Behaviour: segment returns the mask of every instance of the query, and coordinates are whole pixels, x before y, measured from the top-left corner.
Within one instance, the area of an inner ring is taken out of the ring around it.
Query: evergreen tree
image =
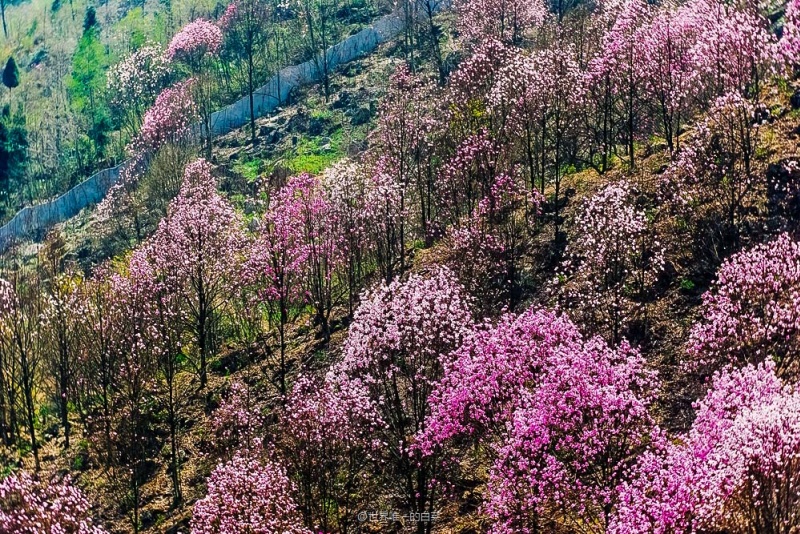
[[[13,182],[19,182],[24,173],[27,162],[27,151],[28,143],[25,119],[21,109],[12,114],[10,107],[7,103],[0,112],[0,198],[4,204],[8,205]]]
[[[2,76],[2,81],[4,85],[10,89],[18,87],[20,81],[18,68],[13,56],[11,56],[7,61]]]

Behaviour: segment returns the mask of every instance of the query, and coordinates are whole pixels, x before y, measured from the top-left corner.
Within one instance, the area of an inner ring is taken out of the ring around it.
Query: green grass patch
[[[319,174],[326,168],[344,156],[342,150],[343,138],[341,130],[337,130],[328,138],[324,137],[302,138],[294,149],[294,153],[286,161],[286,167],[297,173]]]

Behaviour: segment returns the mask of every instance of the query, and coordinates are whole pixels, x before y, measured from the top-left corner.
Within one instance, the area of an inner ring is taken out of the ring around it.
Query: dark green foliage
[[[16,88],[19,84],[20,80],[18,67],[12,55],[7,61],[2,76],[2,81],[4,85],[10,89]]]
[[[62,3],[61,5],[61,0],[54,0],[51,6],[51,11],[52,13],[56,13],[60,10]]]
[[[27,163],[27,153],[28,143],[25,119],[21,109],[12,114],[10,107],[7,103],[0,113],[0,199],[3,204],[8,204],[10,191],[13,185],[19,183],[23,177]]]
[[[87,10],[85,15],[84,22],[84,33],[97,27],[98,25],[95,8],[90,6]]]

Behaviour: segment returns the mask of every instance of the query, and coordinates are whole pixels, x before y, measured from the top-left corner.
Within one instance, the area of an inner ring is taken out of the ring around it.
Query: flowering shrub
[[[171,40],[166,53],[168,58],[173,61],[183,61],[191,64],[197,62],[207,55],[216,55],[221,48],[223,39],[222,32],[218,26],[211,22],[203,19],[198,19],[183,27]]]
[[[159,94],[151,108],[145,113],[138,137],[131,143],[130,150],[134,153],[143,153],[147,151],[155,151],[167,142],[175,143],[183,139],[189,132],[192,125],[198,118],[197,109],[192,97],[192,87],[194,82],[192,78],[164,90]]]
[[[692,366],[712,371],[730,363],[738,365],[748,362],[756,362],[765,358],[774,358],[778,372],[796,374],[800,347],[800,310],[797,305],[800,294],[800,244],[787,234],[782,234],[776,239],[735,254],[723,263],[717,274],[717,280],[703,299],[703,319],[692,330],[688,349]]]
[[[93,525],[89,516],[90,504],[81,491],[72,485],[69,478],[51,483],[43,483],[24,473],[9,475],[0,481],[0,532],[23,534],[104,534],[105,530]]]
[[[652,237],[644,211],[635,207],[632,187],[626,180],[606,186],[587,201],[575,221],[578,234],[568,248],[569,257],[565,265],[565,274],[560,277],[568,283],[562,293],[566,306],[591,332],[603,332],[612,343],[619,342],[626,327],[641,305],[641,301],[663,267],[663,253],[657,240]]]
[[[800,452],[799,396],[776,377],[774,363],[767,361],[758,366],[749,365],[739,370],[727,369],[714,375],[709,393],[702,401],[696,403],[697,417],[688,435],[679,443],[662,442],[638,461],[633,480],[622,488],[619,508],[613,519],[610,531],[616,533],[720,531],[733,532],[788,532],[799,525],[797,485],[800,481],[800,466],[797,459]]]
[[[615,350],[598,338],[585,340],[568,318],[532,308],[519,316],[507,315],[496,326],[479,329],[454,355],[432,395],[432,417],[419,442],[426,453],[462,442],[480,442],[492,461],[484,510],[494,521],[493,532],[532,532],[554,520],[573,525],[596,525],[601,532],[617,498],[617,488],[625,476],[629,462],[648,442],[655,427],[648,413],[656,384],[652,374],[645,370],[642,357],[625,343]]]
[[[369,482],[365,468],[380,442],[373,438],[381,423],[375,407],[362,389],[350,382],[333,380],[321,381],[303,375],[296,381],[281,417],[282,430],[279,440],[290,471],[299,486],[298,499],[306,526],[316,531],[329,532],[335,527],[340,531],[345,531],[363,504],[364,492]]]
[[[286,534],[307,534],[311,532],[301,527],[301,519],[292,496],[293,486],[281,465],[270,461],[262,462],[251,456],[236,455],[232,460],[217,466],[208,479],[208,494],[194,505],[191,526],[191,534],[239,534],[246,532],[257,534],[271,534],[279,532]]]

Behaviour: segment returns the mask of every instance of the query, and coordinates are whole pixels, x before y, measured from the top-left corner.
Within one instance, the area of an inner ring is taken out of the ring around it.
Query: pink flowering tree
[[[432,416],[420,442],[423,450],[476,451],[491,463],[483,511],[492,519],[495,532],[532,532],[549,529],[556,523],[603,533],[618,498],[618,488],[626,476],[629,463],[649,443],[655,427],[648,412],[657,383],[638,353],[625,343],[613,350],[600,338],[585,339],[570,320],[547,311],[531,309],[518,316],[506,315],[495,325],[478,329],[456,353],[432,395]]]
[[[651,13],[647,3],[641,0],[626,0],[618,5],[612,25],[603,36],[602,48],[598,56],[592,59],[589,68],[589,81],[598,85],[604,85],[607,90],[601,96],[603,131],[603,169],[607,168],[608,151],[616,144],[624,145],[631,170],[635,166],[635,142],[642,133],[641,123],[643,112],[643,94],[645,86],[645,73],[641,70],[648,61],[640,42],[641,28],[647,22]],[[612,124],[617,126],[612,130]]]
[[[391,76],[386,95],[381,104],[378,121],[371,148],[378,160],[376,174],[381,173],[384,179],[390,180],[399,198],[401,212],[397,214],[396,235],[397,244],[386,248],[398,255],[400,273],[405,270],[404,244],[408,238],[420,237],[427,238],[430,224],[435,214],[433,168],[433,150],[432,141],[437,126],[432,84],[419,76],[412,74],[408,66],[402,63]]]
[[[194,365],[200,380],[200,388],[205,387],[207,380],[207,362],[213,351],[221,315],[228,301],[228,290],[237,283],[242,257],[244,230],[241,218],[228,201],[216,190],[216,182],[211,173],[211,164],[200,158],[186,167],[183,184],[180,193],[170,204],[166,218],[162,220],[152,239],[156,268],[176,290],[186,314],[185,328],[194,351]]]
[[[679,133],[682,126],[691,120],[697,100],[698,79],[692,48],[702,30],[696,15],[687,5],[674,10],[662,9],[645,25],[639,31],[636,37],[638,51],[646,58],[641,67],[644,79],[643,96],[651,105],[656,115],[654,122],[661,125],[658,130],[666,141],[668,150],[672,152],[679,148]]]
[[[427,428],[430,411],[429,396],[436,381],[441,377],[451,352],[460,345],[471,327],[471,314],[467,300],[451,272],[445,269],[438,269],[429,276],[411,275],[406,282],[397,281],[380,287],[366,297],[357,311],[344,348],[344,359],[332,370],[331,379],[340,382],[344,390],[361,388],[378,413],[381,423],[374,436],[382,442],[379,459],[384,465],[387,487],[399,494],[404,508],[413,513],[430,513],[436,501],[436,488],[433,484],[436,477],[438,460],[422,456],[415,446],[416,435]],[[419,522],[418,532],[423,533],[431,525]]]
[[[758,98],[760,89],[768,78],[774,72],[780,61],[779,49],[767,18],[760,13],[756,3],[730,4],[716,0],[694,0],[689,9],[698,20],[702,30],[692,48],[691,53],[700,85],[705,91],[703,102],[713,102],[715,97],[732,92]]]
[[[139,134],[130,146],[133,153],[154,152],[167,143],[181,143],[189,133],[192,125],[198,116],[198,109],[192,97],[192,88],[195,82],[193,78],[179,83],[160,92],[151,108],[145,113]]]
[[[328,167],[321,176],[320,180],[330,207],[332,217],[340,227],[342,259],[338,264],[338,277],[341,285],[346,287],[347,292],[349,316],[352,316],[360,287],[367,274],[368,262],[373,256],[375,248],[373,237],[381,232],[375,205],[378,201],[385,202],[386,198],[380,198],[381,194],[373,190],[367,167],[350,160],[343,160]]]
[[[263,450],[263,435],[265,430],[266,422],[263,412],[263,406],[257,397],[253,388],[241,381],[236,380],[230,383],[227,393],[223,396],[219,405],[212,414],[210,425],[213,436],[213,447],[222,456],[230,460],[237,454],[247,457],[260,454]]]
[[[152,164],[158,165],[160,157],[167,160],[167,167],[177,167],[186,157],[191,127],[199,116],[193,97],[192,87],[195,83],[192,78],[164,90],[157,96],[153,105],[145,113],[137,136],[129,143],[128,150],[132,156],[128,163],[121,169],[119,178],[97,208],[97,218],[115,226],[118,232],[127,235],[129,225],[138,243],[146,234],[147,226],[145,212],[177,194],[181,180],[164,179],[164,174],[155,178],[159,180],[152,189],[160,194],[158,198],[149,198],[140,186],[142,178],[147,175],[148,169]],[[182,175],[181,168],[165,174],[169,178]]]
[[[635,204],[635,192],[627,181],[610,184],[586,201],[575,221],[578,234],[566,250],[569,256],[557,281],[562,287],[560,292],[564,307],[572,312],[591,333],[601,333],[613,344],[619,343],[632,319],[640,316],[647,296],[663,267],[663,251],[649,226],[645,212]]]
[[[295,383],[281,416],[282,429],[278,438],[280,448],[290,474],[298,484],[297,499],[306,527],[316,532],[347,531],[364,502],[370,482],[368,468],[380,444],[375,436],[381,425],[377,411],[364,389],[354,382],[330,380],[316,380],[303,374]]]
[[[167,49],[166,55],[172,62],[185,68],[191,75],[195,81],[192,85],[193,99],[197,106],[202,122],[202,134],[205,143],[206,157],[210,158],[211,152],[212,133],[210,120],[214,103],[213,64],[221,49],[223,42],[223,35],[221,30],[215,23],[202,19],[198,19],[183,27],[172,39]]]
[[[797,528],[800,518],[797,513],[798,497],[795,489],[800,479],[800,466],[797,461],[800,438],[798,395],[776,377],[774,363],[769,360],[757,366],[748,365],[741,369],[728,368],[715,374],[706,397],[695,405],[697,417],[690,431],[678,441],[662,441],[638,461],[632,480],[621,490],[622,498],[609,530],[614,533],[663,532],[783,532]]]
[[[108,71],[107,76],[107,87],[109,94],[111,108],[118,116],[122,126],[132,138],[139,130],[145,110],[155,103],[156,98],[167,85],[171,76],[171,68],[168,59],[160,46],[152,44],[147,44],[129,55]]]
[[[458,15],[458,28],[461,35],[469,41],[478,43],[487,38],[493,38],[506,43],[519,43],[527,34],[531,30],[543,24],[548,14],[546,5],[542,0],[530,1],[508,0],[460,0],[454,4]]]
[[[213,56],[219,53],[223,42],[222,32],[216,24],[203,19],[198,19],[184,26],[172,39],[166,52],[168,58],[172,61],[180,61],[195,69],[199,68],[198,64],[208,56]]]
[[[692,366],[707,371],[712,371],[729,363],[737,365],[769,358],[775,359],[778,373],[796,375],[798,362],[798,341],[800,334],[800,311],[797,304],[800,293],[800,272],[797,267],[800,260],[800,244],[787,234],[782,234],[776,239],[735,254],[723,263],[717,274],[717,280],[703,299],[702,320],[692,328],[688,350]]]
[[[73,485],[69,477],[49,482],[42,481],[32,477],[26,473],[22,472],[8,475],[0,481],[0,531],[19,534],[105,534],[105,530],[95,524],[90,517],[90,503],[79,489]]]
[[[302,226],[302,245],[305,249],[306,262],[304,270],[304,284],[306,293],[313,308],[315,321],[319,325],[326,340],[330,338],[330,317],[333,307],[336,303],[336,273],[344,262],[345,245],[340,224],[336,217],[336,212],[328,197],[320,178],[305,174],[291,178],[285,187],[291,189],[287,193],[298,206],[299,222]]]
[[[754,201],[754,196],[761,189],[760,168],[756,156],[762,144],[761,130],[756,118],[758,108],[737,93],[729,93],[716,99],[704,119],[695,127],[692,137],[684,146],[665,174],[664,185],[669,205],[682,213],[689,221],[696,233],[709,232],[711,240],[719,246],[726,246],[731,237],[735,239],[746,210]]]
[[[504,174],[497,177],[488,194],[480,202],[472,215],[465,218],[459,226],[453,226],[448,230],[447,239],[452,257],[448,263],[457,275],[461,283],[476,300],[481,309],[489,315],[503,299],[511,305],[516,302],[519,286],[520,263],[525,240],[528,235],[530,226],[536,223],[543,197],[535,190],[530,194],[510,176]]]
[[[40,389],[43,385],[40,376],[43,370],[42,354],[44,347],[45,332],[42,317],[46,310],[44,297],[40,293],[40,287],[36,279],[25,277],[21,271],[12,271],[9,275],[9,280],[0,279],[0,357],[2,361],[7,403],[3,408],[9,412],[9,427],[6,440],[15,435],[19,440],[23,437],[16,432],[23,428],[32,453],[36,472],[40,470],[40,453],[41,443],[37,435],[39,417],[36,407]]]
[[[787,2],[784,20],[782,35],[779,43],[780,51],[783,55],[787,64],[794,68],[800,63],[800,2],[795,0]]]
[[[232,460],[218,465],[209,478],[207,495],[195,504],[192,511],[191,534],[239,534],[244,532],[263,533],[309,534],[310,532],[302,527],[302,519],[292,495],[294,488],[283,467],[278,463],[271,461],[261,461],[257,457],[246,455],[236,455]]]
[[[259,222],[255,237],[245,264],[243,274],[257,301],[265,303],[269,313],[270,324],[276,320],[279,340],[278,369],[278,381],[281,395],[286,396],[286,349],[287,345],[286,332],[287,326],[308,300],[303,285],[309,253],[304,238],[304,207],[295,190],[305,182],[295,178],[271,197],[270,206]]]
[[[181,459],[180,450],[183,431],[181,423],[189,394],[190,381],[183,379],[182,373],[187,370],[183,351],[185,325],[189,322],[189,311],[184,305],[179,281],[183,275],[179,266],[164,261],[156,239],[144,243],[132,253],[127,265],[127,269],[132,291],[146,299],[147,305],[143,307],[145,328],[143,333],[152,361],[156,387],[148,392],[165,414],[169,437],[169,470],[172,486],[172,504],[174,508],[181,504],[183,497],[181,483]]]
[[[108,276],[109,290],[107,308],[109,332],[107,349],[114,357],[114,374],[113,389],[110,393],[110,402],[114,405],[110,411],[110,431],[107,442],[100,441],[96,444],[101,448],[107,446],[105,453],[111,465],[107,472],[111,486],[120,494],[119,504],[121,511],[127,515],[134,533],[141,529],[141,509],[143,502],[143,487],[148,475],[148,459],[154,452],[153,404],[152,397],[156,376],[155,360],[158,355],[160,343],[155,330],[151,328],[154,304],[146,285],[138,284],[135,276],[131,276],[127,273],[111,272]]]

